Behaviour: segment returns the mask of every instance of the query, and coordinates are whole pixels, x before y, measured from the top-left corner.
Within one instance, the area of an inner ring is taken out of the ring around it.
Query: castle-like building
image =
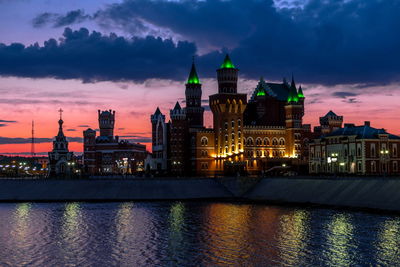
[[[140,171],[144,171],[144,160],[146,156],[146,149],[145,145],[135,143],[131,143],[126,140],[120,140],[118,136],[114,136],[115,115],[115,111],[111,110],[102,111],[98,110],[98,116],[100,135],[96,137],[96,131],[89,128],[83,132],[84,142],[83,146],[84,168],[84,173],[91,175],[116,174],[131,174]]]
[[[308,163],[304,156],[307,152],[304,142],[311,131],[309,125],[303,125],[304,105],[305,98],[301,86],[297,88],[293,76],[290,84],[284,79],[282,83],[270,83],[260,79],[248,101],[247,94],[238,92],[238,77],[239,69],[235,67],[228,54],[217,71],[218,91],[209,97],[209,106],[213,115],[213,128],[204,127],[203,117],[204,109],[202,105],[202,87],[193,62],[186,85],[185,96],[185,107],[181,107],[178,101],[170,113],[170,121],[166,122],[164,114],[157,108],[155,113],[151,115],[152,131],[152,143],[153,159],[147,161],[148,168],[173,175],[203,175],[210,176],[225,173],[258,173],[269,170],[276,165]]]

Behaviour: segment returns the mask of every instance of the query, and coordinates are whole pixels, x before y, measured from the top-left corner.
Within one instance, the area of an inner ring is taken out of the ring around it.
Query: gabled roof
[[[356,136],[356,138],[361,139],[378,139],[378,135],[381,134],[388,134],[390,140],[391,139],[400,139],[400,137],[392,134],[387,133],[384,129],[379,129],[375,128],[365,125],[361,126],[350,126],[338,129],[329,134],[328,134],[323,137],[338,136]]]
[[[264,95],[264,94],[279,99],[277,100],[285,101],[287,100],[288,92],[289,94],[289,89],[286,84],[282,83],[283,84],[273,83],[269,83],[265,82],[263,78],[261,78],[258,83],[251,97],[250,96],[250,101],[254,100],[257,95]],[[264,93],[259,93],[262,92]]]
[[[324,117],[334,116],[337,117],[337,116],[331,109]]]
[[[234,69],[235,67],[230,58],[228,54],[226,54],[224,61],[222,64],[220,68],[222,69],[226,68],[224,69],[230,69],[230,68]]]
[[[177,101],[175,106],[173,110],[181,110],[181,107],[178,101]]]
[[[159,108],[158,106],[154,114],[154,115],[158,115],[162,113],[161,112]]]

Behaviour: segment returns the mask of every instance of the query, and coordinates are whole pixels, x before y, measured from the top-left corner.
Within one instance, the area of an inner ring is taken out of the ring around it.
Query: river
[[[0,203],[0,266],[178,266],[353,266],[400,265],[400,216],[343,210],[281,206],[242,203],[210,202],[142,202],[96,203],[73,202],[69,203]]]

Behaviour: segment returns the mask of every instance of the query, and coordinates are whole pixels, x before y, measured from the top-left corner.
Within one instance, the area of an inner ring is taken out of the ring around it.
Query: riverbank
[[[291,178],[265,178],[261,179],[242,177],[238,178],[224,178],[154,179],[108,179],[74,180],[50,179],[46,180],[0,179],[0,201],[14,202],[29,201],[110,201],[137,200],[237,200],[256,201],[280,203],[307,204],[383,210],[400,212],[400,178],[352,178],[336,179],[303,177]]]

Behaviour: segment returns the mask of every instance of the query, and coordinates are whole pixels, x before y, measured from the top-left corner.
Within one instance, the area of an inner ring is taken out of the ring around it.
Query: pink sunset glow
[[[82,137],[82,131],[88,128],[98,129],[97,110],[116,109],[116,119],[115,134],[132,141],[146,144],[148,150],[152,150],[148,142],[151,135],[151,126],[149,118],[158,106],[169,118],[169,111],[178,100],[181,104],[184,97],[184,81],[180,82],[154,79],[140,83],[126,82],[111,82],[83,83],[77,80],[38,79],[3,77],[0,81],[0,92],[2,96],[0,103],[0,119],[14,122],[6,123],[0,130],[0,136],[7,138],[31,138],[31,121],[35,120],[35,139],[52,138],[57,134],[58,128],[59,108],[63,108],[64,132],[67,137]],[[397,123],[397,116],[396,112],[400,107],[398,101],[397,84],[375,87],[363,87],[359,85],[339,85],[331,87],[316,85],[303,85],[306,101],[306,110],[304,122],[309,123],[313,126],[318,124],[319,117],[331,110],[344,117],[345,122],[360,124],[367,120],[371,121],[373,127],[386,129],[390,132],[396,134],[400,133],[400,127]],[[18,144],[0,144],[0,154],[25,154],[30,152],[31,147],[30,142]],[[209,95],[217,91],[215,79],[203,79],[203,99],[207,100]],[[239,91],[250,94],[258,82],[254,80],[241,80],[239,84]],[[43,142],[38,141],[35,146],[36,153],[43,154],[51,149],[51,142]],[[80,142],[70,142],[70,149],[75,152],[80,153],[83,147]],[[350,88],[357,96],[332,96],[337,92],[348,91]],[[210,111],[205,112],[205,126],[212,126],[212,116]],[[301,85],[301,78],[296,81]]]

